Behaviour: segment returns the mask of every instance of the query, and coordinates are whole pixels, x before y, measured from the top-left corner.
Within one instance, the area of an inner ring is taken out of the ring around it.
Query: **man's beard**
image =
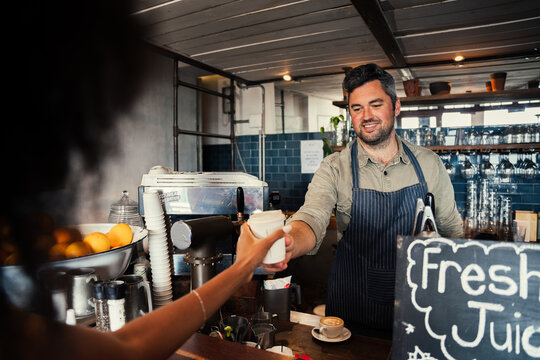
[[[393,120],[388,128],[386,128],[382,127],[379,135],[378,137],[369,139],[364,137],[362,131],[359,131],[358,136],[365,144],[375,146],[373,145],[378,145],[384,142],[389,139],[394,129],[394,122]],[[366,121],[363,123],[365,123],[370,121]],[[361,124],[360,127],[362,126]]]

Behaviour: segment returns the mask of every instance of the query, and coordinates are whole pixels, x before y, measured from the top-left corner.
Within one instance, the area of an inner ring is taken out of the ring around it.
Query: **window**
[[[508,110],[488,110],[484,112],[484,125],[488,126],[499,125],[507,125],[530,124],[535,124],[539,123],[540,115],[540,106],[538,107],[530,107],[526,108],[522,111],[509,112]]]
[[[471,114],[464,114],[457,112],[447,112],[442,114],[441,123],[442,127],[470,127],[472,123]]]
[[[411,117],[407,118],[405,117],[401,119],[401,128],[404,129],[414,129],[419,127],[419,121],[418,117]]]
[[[423,118],[415,117],[405,117],[401,118],[401,128],[404,129],[414,129],[418,128],[422,126],[427,126],[433,128],[437,127],[436,122],[436,117]]]

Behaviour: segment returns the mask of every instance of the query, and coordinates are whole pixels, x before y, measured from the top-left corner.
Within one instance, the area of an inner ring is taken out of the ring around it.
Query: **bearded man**
[[[292,229],[286,236],[287,252],[286,259],[281,263],[266,266],[269,271],[279,271],[285,269],[289,260],[302,255],[316,253],[324,237],[330,217],[335,208],[337,227],[338,245],[329,276],[326,309],[326,316],[340,316],[353,331],[388,338],[391,334],[393,315],[396,245],[398,235],[410,235],[413,227],[417,198],[424,199],[428,191],[434,195],[436,225],[440,236],[455,238],[463,237],[462,221],[456,207],[453,186],[440,158],[430,150],[402,140],[395,132],[394,124],[401,105],[397,96],[393,77],[376,64],[367,64],[353,69],[346,77],[342,86],[348,93],[348,108],[357,137],[341,152],[332,154],[324,159],[309,185],[304,204],[289,220]]]

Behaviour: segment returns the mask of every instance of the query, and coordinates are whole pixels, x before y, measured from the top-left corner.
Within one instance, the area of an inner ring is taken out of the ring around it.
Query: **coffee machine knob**
[[[191,228],[183,221],[176,221],[171,228],[171,238],[174,246],[180,250],[185,250],[189,248],[191,244],[192,235]]]

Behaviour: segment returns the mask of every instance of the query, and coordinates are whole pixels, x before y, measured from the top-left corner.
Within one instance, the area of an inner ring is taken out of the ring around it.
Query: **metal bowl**
[[[113,279],[123,274],[129,265],[132,253],[144,243],[147,239],[147,230],[137,226],[131,226],[133,234],[133,239],[131,243],[127,245],[106,251],[70,259],[47,262],[40,267],[40,270],[57,268],[64,269],[78,269],[82,267],[94,268],[100,280],[108,280]],[[93,232],[98,232],[107,233],[116,223],[96,223],[94,224],[83,224],[72,226],[79,230],[83,238],[87,235]]]
[[[123,274],[129,265],[133,254],[147,247],[147,230],[137,226],[131,226],[133,233],[133,239],[130,244],[103,252],[88,255],[70,259],[46,262],[38,266],[38,274],[43,271],[56,270],[60,271],[80,268],[85,267],[94,269],[100,280],[108,280],[113,279]],[[0,291],[3,291],[11,302],[25,308],[34,290],[31,281],[25,272],[23,266],[19,265],[11,266],[0,266],[0,283],[1,287]],[[112,223],[97,223],[95,224],[86,224],[74,225],[73,227],[78,229],[83,237],[93,232],[99,232],[106,233],[116,224]]]

